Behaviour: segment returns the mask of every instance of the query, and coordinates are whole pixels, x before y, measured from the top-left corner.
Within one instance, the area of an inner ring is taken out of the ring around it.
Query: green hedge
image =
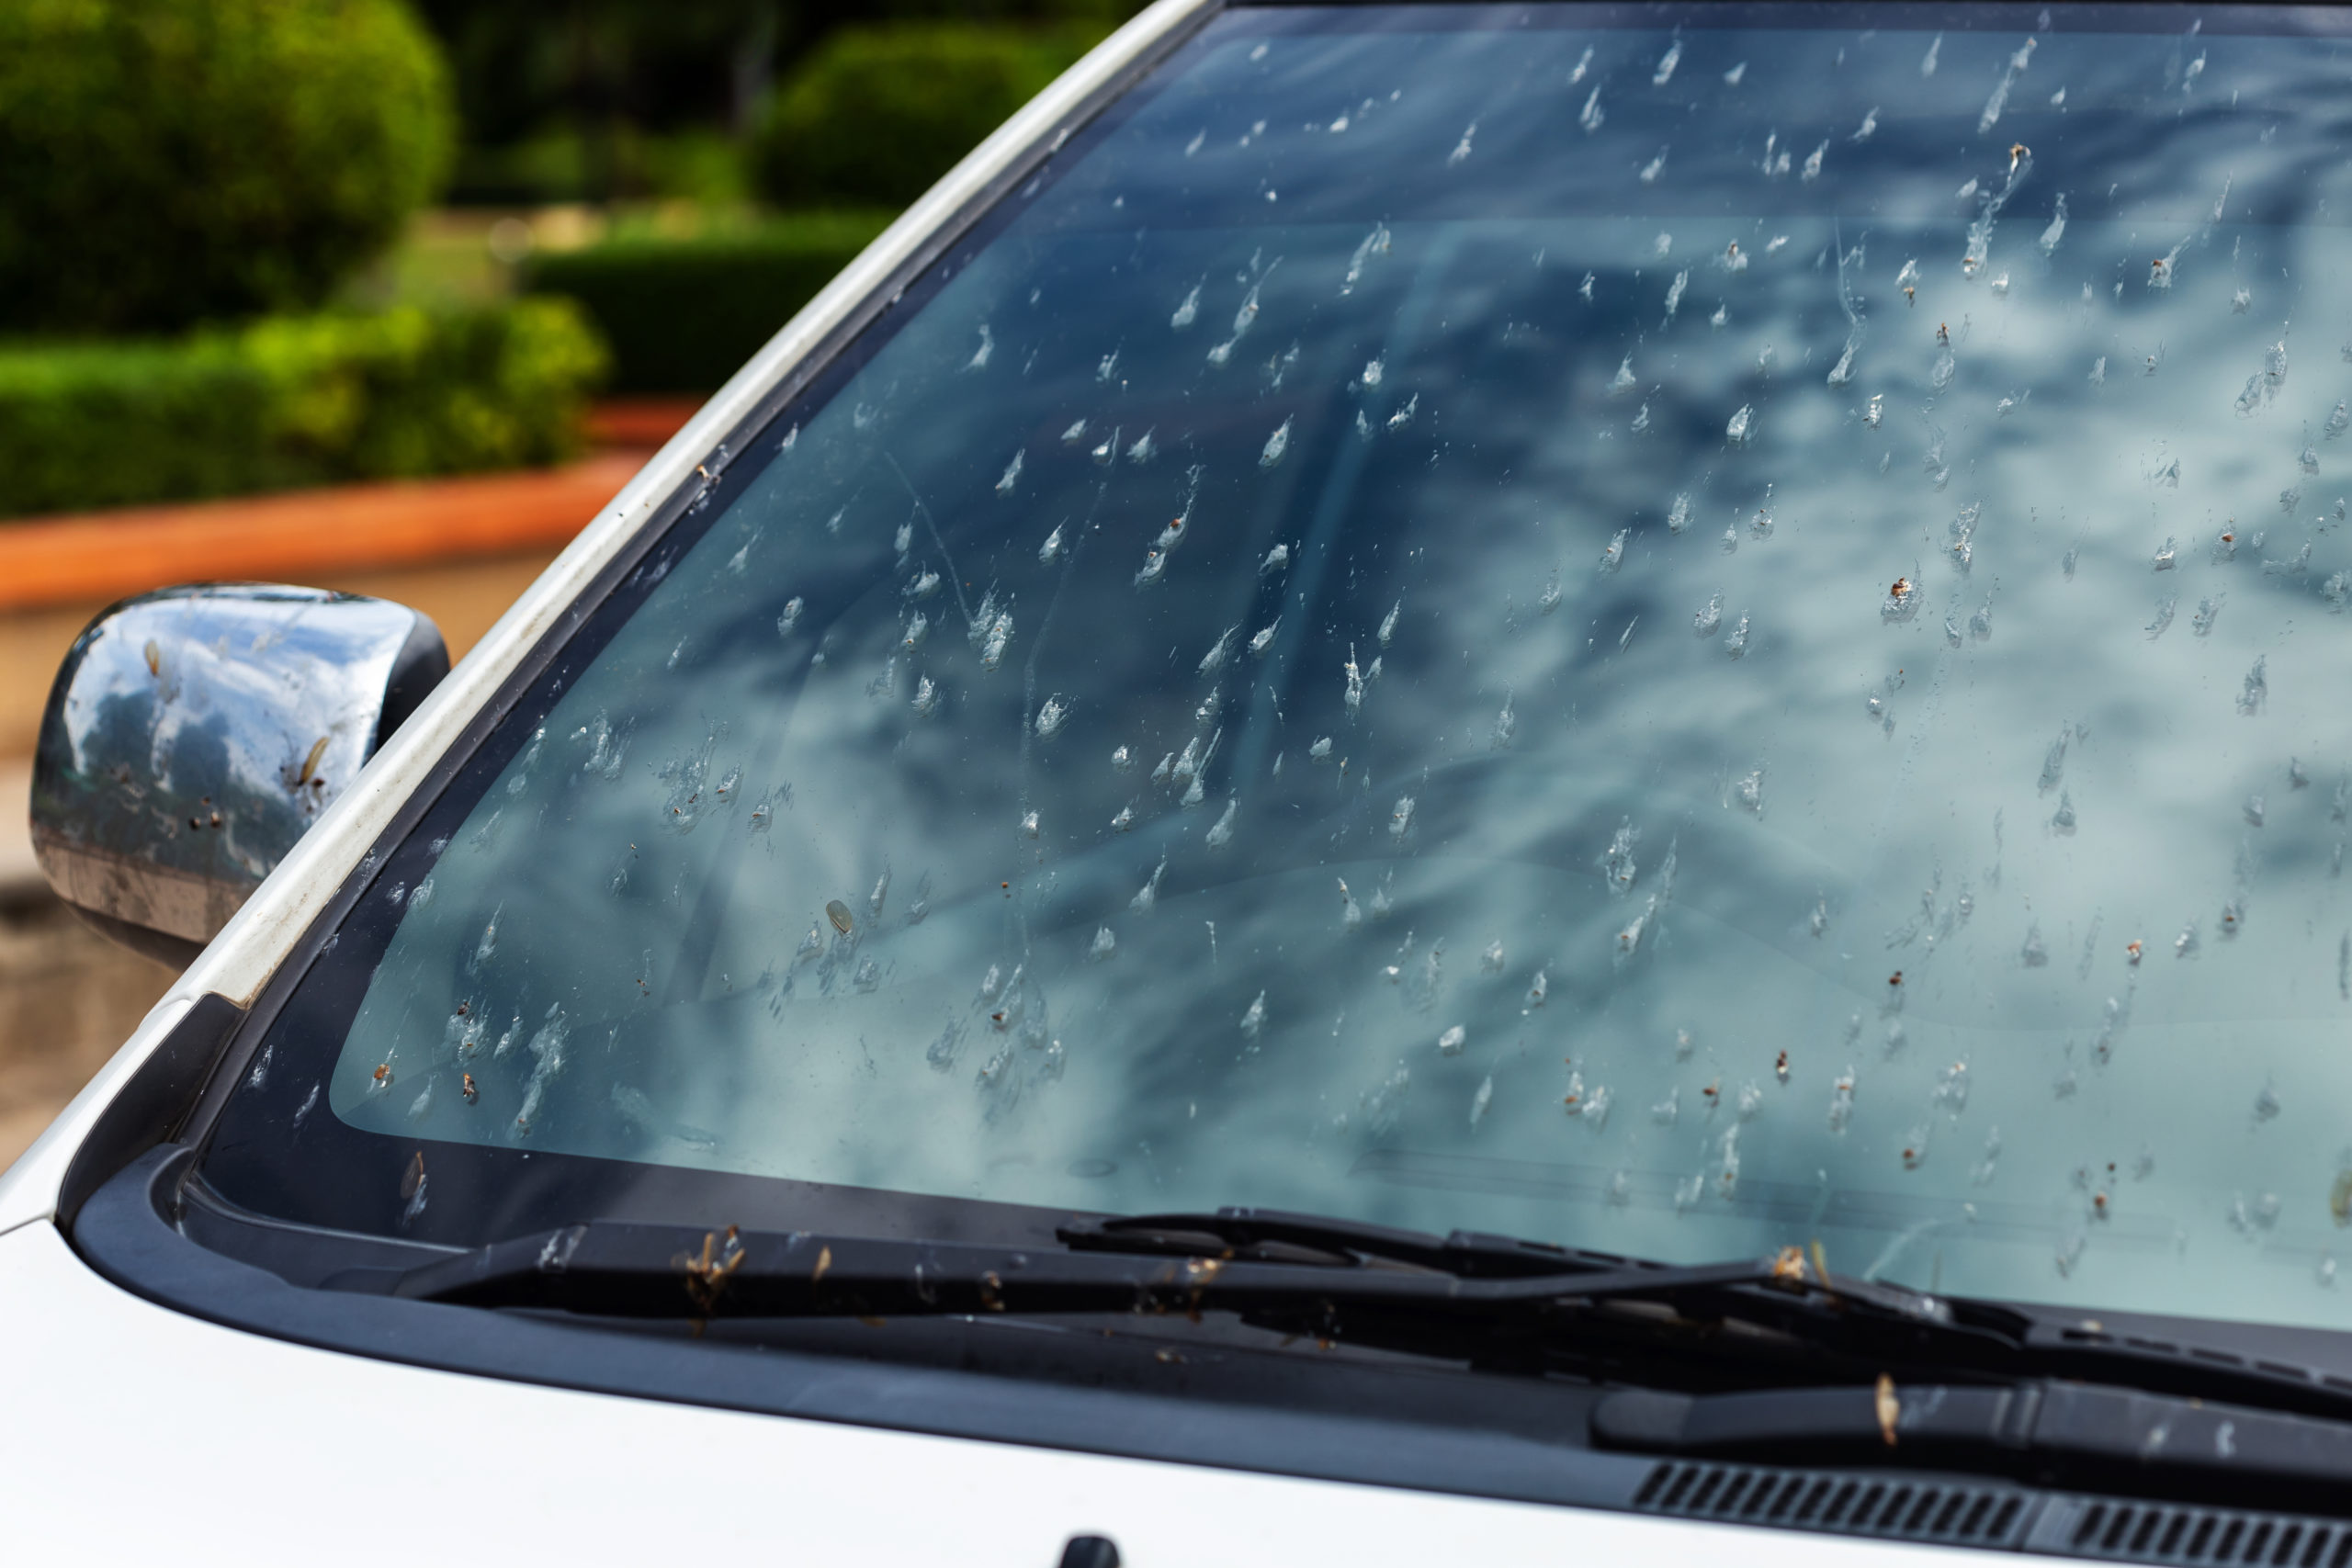
[[[613,348],[615,389],[639,392],[700,392],[715,389],[745,363],[789,318],[886,227],[892,215],[886,211],[835,211],[790,215],[740,231],[684,240],[646,236],[614,239],[584,249],[537,255],[526,265],[523,283],[531,291],[568,296],[581,303]]]
[[[539,299],[447,314],[405,308],[375,315],[267,319],[241,329],[209,331],[186,339],[85,344],[0,343],[0,516],[216,496],[374,478],[408,477],[553,462],[578,450],[586,395],[605,369],[605,354],[593,329],[567,301]]]
[[[80,333],[179,330],[198,321],[315,308],[347,272],[388,246],[445,175],[456,132],[450,89],[436,46],[401,0],[0,0],[0,330]]]
[[[842,28],[828,38],[782,87],[759,134],[755,153],[757,177],[764,193],[781,205],[831,202],[904,206],[920,196],[966,153],[1080,57],[1107,28],[1096,23],[1027,29],[948,23]]]

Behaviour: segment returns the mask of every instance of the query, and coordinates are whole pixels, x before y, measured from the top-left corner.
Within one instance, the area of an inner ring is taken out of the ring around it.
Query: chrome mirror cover
[[[277,584],[220,583],[173,588],[123,601],[104,612],[80,635],[62,665],[44,713],[34,764],[30,831],[38,862],[58,896],[107,934],[168,962],[183,963],[214,935],[450,667],[441,633],[423,614],[388,601]]]

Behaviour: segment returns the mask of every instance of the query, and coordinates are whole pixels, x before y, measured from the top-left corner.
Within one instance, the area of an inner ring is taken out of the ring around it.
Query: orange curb
[[[371,483],[178,505],[130,508],[0,524],[0,611],[113,599],[175,583],[210,580],[296,580],[371,569],[508,554],[565,543],[586,525],[642,466],[650,452],[616,450],[555,469],[413,481]]]
[[[707,399],[698,397],[607,398],[591,405],[585,417],[585,430],[591,443],[600,447],[660,447],[688,423]]]

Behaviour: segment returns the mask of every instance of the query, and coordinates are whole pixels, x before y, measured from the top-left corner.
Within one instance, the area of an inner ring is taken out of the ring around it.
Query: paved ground
[[[60,903],[45,896],[0,901],[0,1168],[14,1160],[108,1056],[169,986],[173,971],[122,949],[85,930]]]

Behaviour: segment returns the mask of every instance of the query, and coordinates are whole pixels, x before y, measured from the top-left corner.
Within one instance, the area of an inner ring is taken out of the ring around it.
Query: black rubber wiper
[[[2352,1414],[2352,1382],[2319,1369],[2242,1357],[2219,1345],[2166,1343],[2109,1334],[2094,1325],[2043,1319],[1996,1303],[1946,1297],[1821,1273],[1792,1247],[1768,1259],[1693,1266],[1664,1265],[1473,1233],[1437,1235],[1317,1216],[1232,1208],[1224,1211],[1074,1220],[1057,1232],[1061,1247],[1024,1247],[851,1235],[726,1231],[600,1222],[512,1239],[395,1275],[354,1275],[343,1287],[446,1303],[649,1319],[886,1317],[956,1314],[1228,1314],[1274,1331],[1527,1371],[1571,1371],[1622,1382],[1707,1389],[1866,1383],[1883,1371],[1994,1385],[2049,1377],[2335,1416]]]
[[[1453,1356],[1507,1335],[1537,1346],[1567,1320],[1617,1305],[1646,1308],[1620,1325],[1645,1337],[1660,1324],[1736,1317],[1793,1333],[1798,1343],[1869,1342],[1883,1351],[1958,1350],[1988,1331],[1961,1323],[1936,1299],[1858,1281],[1820,1280],[1791,1253],[1771,1260],[1669,1268],[1527,1247],[1500,1238],[1432,1235],[1241,1210],[1229,1213],[1073,1223],[1062,1232],[1065,1248],[1035,1248],[798,1233],[695,1232],[670,1227],[598,1222],[507,1241],[357,1287],[461,1304],[547,1308],[610,1316],[668,1317],[1229,1312],[1264,1326]]]

